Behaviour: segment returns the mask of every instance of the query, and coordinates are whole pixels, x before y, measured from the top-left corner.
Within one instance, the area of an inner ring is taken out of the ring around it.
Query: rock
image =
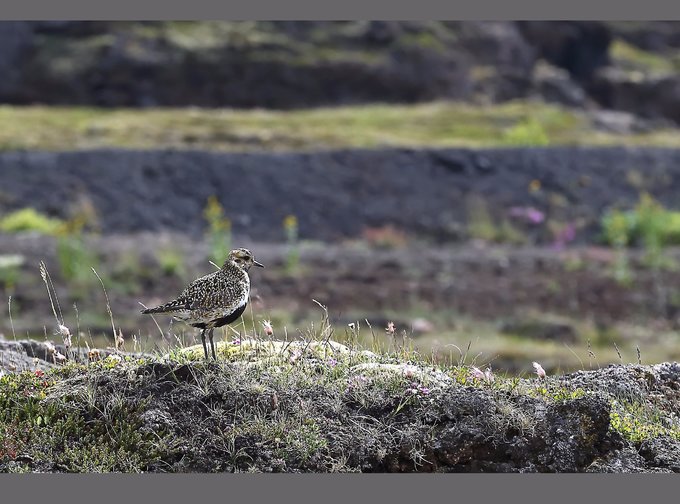
[[[33,371],[40,370],[45,371],[55,367],[55,363],[51,360],[47,360],[47,350],[44,344],[34,341],[6,341],[0,340],[0,371],[7,373],[12,372]]]
[[[624,135],[642,131],[644,130],[639,119],[634,115],[628,112],[609,110],[599,110],[590,112],[589,116],[594,126],[599,130]]]
[[[5,102],[8,96],[15,92],[16,88],[21,86],[21,73],[20,69],[24,59],[31,48],[33,41],[32,34],[29,23],[23,22],[17,22],[5,21],[0,24],[0,47],[3,49],[0,52],[0,73],[3,77],[0,80],[0,101]]]
[[[608,49],[612,38],[610,29],[605,23],[588,21],[584,22],[573,21],[557,22],[535,21],[522,21],[517,23],[523,36],[534,46],[538,49],[539,55],[552,64],[565,69],[578,81],[586,82],[590,80],[596,71],[609,63]]]
[[[52,352],[45,342],[33,340],[20,340],[12,341],[0,339],[0,370],[7,372],[33,371],[40,370],[44,371],[53,368],[57,365],[54,360]],[[88,362],[88,352],[86,348],[77,349],[73,348],[69,352],[64,345],[53,343],[56,352],[80,362]],[[97,350],[99,360],[118,353],[111,349]],[[123,355],[129,355],[135,357],[150,357],[151,354],[122,352]]]
[[[680,77],[676,75],[661,76],[648,78],[639,72],[629,72],[614,68],[606,68],[596,73],[588,87],[588,92],[601,106],[611,109],[623,110],[647,119],[668,119],[680,124]]]
[[[546,101],[558,103],[571,107],[580,107],[584,106],[587,97],[582,87],[576,82],[570,78],[569,73],[565,70],[545,63],[541,61],[535,65],[532,85],[536,88],[538,95]]]

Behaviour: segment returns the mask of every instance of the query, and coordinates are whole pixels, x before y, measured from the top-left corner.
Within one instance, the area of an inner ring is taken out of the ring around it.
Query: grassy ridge
[[[183,108],[179,109],[149,109],[145,110],[45,107],[0,107],[0,150],[42,149],[47,150],[66,150],[108,147],[141,149],[160,148],[195,148],[231,151],[320,149],[333,148],[367,148],[388,146],[431,147],[473,147],[523,145],[606,145],[623,144],[657,146],[676,146],[680,137],[680,132],[672,129],[629,135],[614,134],[596,130],[585,115],[556,106],[538,103],[517,101],[494,106],[479,106],[450,102],[438,102],[416,105],[375,105],[288,111],[279,111]]]
[[[529,471],[568,472],[598,469],[591,465],[609,459],[612,447],[636,449],[640,444],[662,438],[675,445],[679,428],[663,397],[658,404],[649,397],[611,395],[613,378],[626,380],[626,390],[638,390],[642,372],[651,391],[665,390],[666,374],[675,372],[671,364],[656,368],[618,366],[563,378],[551,377],[529,380],[501,377],[461,364],[440,369],[404,347],[393,354],[362,352],[320,338],[331,330],[327,326],[311,339],[294,343],[245,340],[239,345],[221,344],[218,362],[203,362],[200,346],[174,351],[170,355],[139,359],[117,355],[87,364],[67,364],[47,372],[11,373],[0,377],[0,472],[194,472],[280,472]]]

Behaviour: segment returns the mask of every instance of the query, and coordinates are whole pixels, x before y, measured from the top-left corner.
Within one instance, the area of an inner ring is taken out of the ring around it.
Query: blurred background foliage
[[[0,295],[9,301],[0,310],[0,334],[50,338],[51,310],[36,266],[41,259],[49,265],[69,325],[96,344],[112,344],[106,299],[93,269],[103,278],[118,327],[148,348],[195,337],[192,332],[163,320],[161,328],[137,315],[139,304],[165,300],[195,277],[213,271],[233,246],[249,246],[268,267],[253,277],[253,310],[236,331],[254,331],[265,318],[294,337],[296,328],[319,315],[313,298],[327,305],[336,324],[355,324],[361,337],[397,344],[382,328],[394,320],[399,338],[410,338],[422,352],[456,360],[467,346],[479,362],[515,372],[530,372],[533,359],[549,370],[565,370],[640,359],[648,362],[678,358],[680,209],[675,196],[680,185],[677,145],[680,138],[680,24],[670,22],[0,22]]]

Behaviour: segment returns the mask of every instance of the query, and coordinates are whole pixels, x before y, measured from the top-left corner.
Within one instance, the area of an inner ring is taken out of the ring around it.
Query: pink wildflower
[[[264,329],[265,335],[269,336],[273,335],[273,328],[270,321],[266,320],[261,322]]]
[[[528,222],[535,225],[540,224],[545,221],[545,214],[539,210],[533,207],[514,207],[510,209],[509,214],[510,216],[515,217],[526,220]]]
[[[483,380],[485,379],[485,375],[483,371],[482,371],[478,368],[473,366],[471,369],[471,374],[474,379]]]
[[[494,382],[495,377],[490,367],[483,371],[476,367],[471,367],[471,374],[473,378],[478,380],[483,381],[490,383]]]
[[[538,377],[542,379],[546,378],[546,373],[542,366],[537,362],[532,362],[532,364]]]

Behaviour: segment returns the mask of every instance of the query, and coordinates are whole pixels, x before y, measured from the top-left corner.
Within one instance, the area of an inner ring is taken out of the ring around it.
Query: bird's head
[[[247,249],[243,248],[239,248],[231,251],[227,259],[226,263],[234,262],[238,266],[247,272],[253,265],[259,267],[264,267],[264,265],[260,263],[255,260],[253,254]]]

